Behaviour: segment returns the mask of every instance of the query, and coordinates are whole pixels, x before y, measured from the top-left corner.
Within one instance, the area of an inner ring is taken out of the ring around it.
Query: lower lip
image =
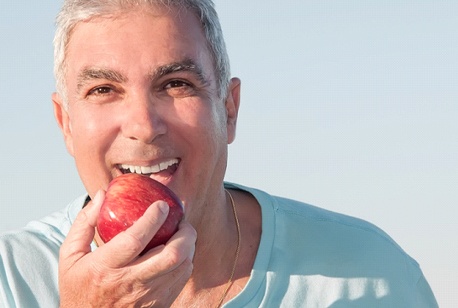
[[[164,170],[158,173],[152,174],[151,173],[150,178],[154,179],[154,180],[158,181],[167,186],[169,186],[172,181],[172,179],[176,173],[179,167],[179,164],[175,164]]]

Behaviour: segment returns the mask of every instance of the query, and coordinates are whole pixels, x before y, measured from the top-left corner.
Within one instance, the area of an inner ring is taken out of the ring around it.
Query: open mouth
[[[165,161],[161,162],[155,165],[147,166],[138,166],[134,165],[122,164],[118,165],[120,171],[124,174],[131,173],[135,173],[147,176],[152,177],[152,178],[157,176],[164,177],[169,177],[177,170],[180,160],[176,158],[172,159]]]

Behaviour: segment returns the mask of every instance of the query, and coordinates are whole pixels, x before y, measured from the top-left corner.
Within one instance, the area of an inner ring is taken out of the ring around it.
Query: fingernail
[[[159,201],[158,204],[158,206],[162,213],[167,214],[169,211],[169,207],[167,203],[163,201]]]

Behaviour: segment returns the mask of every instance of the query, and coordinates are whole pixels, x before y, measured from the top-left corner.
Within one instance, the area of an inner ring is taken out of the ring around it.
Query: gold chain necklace
[[[241,239],[241,235],[240,226],[238,218],[234,200],[230,192],[226,189],[225,190],[225,191],[229,196],[231,203],[233,211],[237,229],[237,244],[236,253],[231,273],[229,280],[228,280],[226,289],[225,289],[223,294],[218,303],[217,308],[221,307],[222,304],[229,290],[233,284],[234,283],[233,278],[235,271],[238,259],[240,253]]]

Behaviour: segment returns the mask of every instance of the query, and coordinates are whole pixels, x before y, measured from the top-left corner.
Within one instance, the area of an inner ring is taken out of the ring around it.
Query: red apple
[[[100,237],[105,243],[111,240],[115,236],[128,228],[143,215],[147,208],[154,202],[158,200],[164,200],[170,207],[168,215],[164,223],[142,252],[143,253],[150,249],[167,242],[178,229],[178,225],[182,218],[184,210],[181,202],[175,194],[166,186],[146,176],[133,173],[129,173],[117,177],[110,182],[98,218],[97,227]]]

